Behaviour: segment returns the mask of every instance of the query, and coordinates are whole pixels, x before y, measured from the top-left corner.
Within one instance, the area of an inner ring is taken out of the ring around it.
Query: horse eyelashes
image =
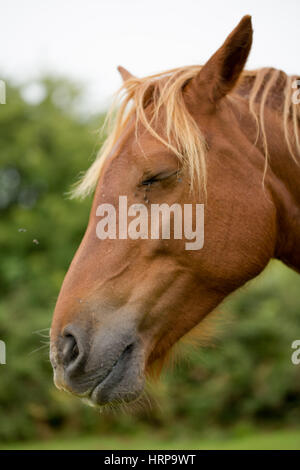
[[[150,189],[151,185],[157,182],[163,181],[176,175],[178,176],[181,174],[180,173],[177,169],[175,172],[169,173],[165,173],[167,174],[162,173],[149,177],[141,182],[142,187],[143,186],[146,186],[146,189],[144,190],[148,191]],[[181,181],[181,178],[178,178],[178,181]]]

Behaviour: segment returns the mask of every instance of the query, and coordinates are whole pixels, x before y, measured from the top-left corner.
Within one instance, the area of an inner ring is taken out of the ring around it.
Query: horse
[[[200,331],[207,317],[231,293],[261,273],[272,258],[277,258],[295,270],[300,272],[300,197],[299,78],[270,67],[249,71],[244,69],[251,48],[253,32],[251,16],[243,17],[221,46],[203,66],[185,66],[139,79],[120,66],[123,83],[109,119],[110,127],[107,139],[94,162],[75,187],[72,195],[83,197],[95,190],[88,224],[84,236],[67,272],[55,307],[50,336],[50,355],[56,386],[77,396],[96,406],[136,401],[143,391],[148,376],[155,364],[160,364],[180,339]],[[175,239],[173,230],[169,239],[136,237],[99,239],[96,234],[98,220],[97,209],[101,204],[109,204],[118,209],[120,195],[127,197],[128,203],[141,205],[166,204],[192,204],[194,213],[197,204],[204,204],[205,241],[200,250],[186,250],[184,239]]]

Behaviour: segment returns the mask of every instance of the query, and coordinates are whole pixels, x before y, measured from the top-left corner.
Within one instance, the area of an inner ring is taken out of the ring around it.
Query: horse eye
[[[151,184],[165,180],[171,177],[171,176],[178,175],[178,171],[166,173],[160,173],[153,176],[151,176],[145,179],[141,182],[141,186],[150,186]]]
[[[147,186],[152,184],[156,182],[161,180],[161,177],[160,179],[158,174],[157,176],[154,176],[146,179],[141,182],[142,187],[143,186]]]

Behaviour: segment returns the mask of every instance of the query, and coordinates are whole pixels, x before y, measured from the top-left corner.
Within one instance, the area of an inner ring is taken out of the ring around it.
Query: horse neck
[[[276,208],[278,232],[275,256],[293,268],[300,272],[300,155],[296,148],[291,116],[288,120],[288,133],[292,136],[293,158],[286,140],[283,123],[284,100],[291,90],[287,90],[292,84],[292,80],[300,77],[288,77],[284,72],[266,68],[257,70],[256,73],[245,74],[244,79],[237,88],[234,93],[238,100],[239,106],[237,107],[243,119],[243,127],[250,142],[256,142],[257,127],[250,109],[250,103],[251,95],[255,95],[253,105],[256,116],[260,115],[261,102],[266,88],[275,74],[276,79],[273,83],[264,102],[264,107],[265,141],[260,124],[259,138],[256,145],[265,162],[266,153],[268,164],[265,183],[269,187]],[[267,143],[267,153],[264,143]]]
[[[275,256],[291,267],[300,272],[300,176],[300,155],[297,155],[297,149],[293,147],[293,153],[297,157],[293,158],[287,144],[283,130],[282,119],[273,109],[266,109],[265,116],[265,127],[268,145],[268,154],[269,152],[267,178],[276,208],[278,225],[278,241]],[[290,135],[293,135],[292,122],[288,123]]]

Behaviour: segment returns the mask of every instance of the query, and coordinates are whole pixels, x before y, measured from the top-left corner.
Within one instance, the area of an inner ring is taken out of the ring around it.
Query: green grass
[[[259,432],[241,437],[229,438],[216,440],[200,438],[187,440],[188,439],[176,440],[170,441],[156,438],[151,435],[145,434],[135,437],[104,437],[88,436],[80,438],[68,439],[62,439],[25,443],[20,443],[5,445],[0,445],[0,449],[34,450],[94,450],[136,450],[140,449],[153,450],[157,449],[162,450],[194,449],[203,450],[207,449],[230,450],[300,450],[300,430],[295,430],[291,431],[285,430],[283,431]]]

